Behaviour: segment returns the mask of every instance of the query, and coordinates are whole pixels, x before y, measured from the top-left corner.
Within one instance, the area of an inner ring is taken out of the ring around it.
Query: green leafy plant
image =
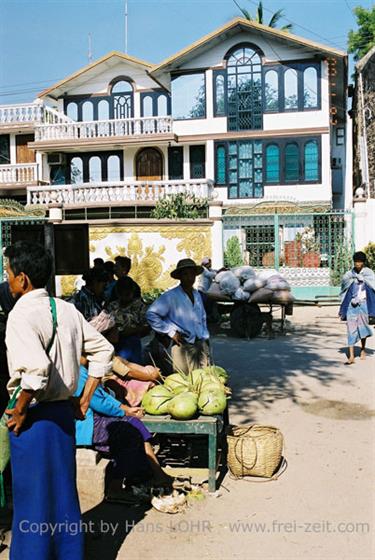
[[[244,265],[242,252],[241,247],[239,240],[237,236],[232,236],[227,242],[226,249],[224,253],[224,263],[226,267],[231,268]]]
[[[163,292],[163,290],[155,288],[153,289],[143,293],[142,296],[143,301],[147,304],[150,304],[154,302]]]
[[[265,21],[263,10],[263,6],[262,1],[259,1],[256,11],[255,17],[246,9],[241,7],[238,2],[234,0],[234,2],[242,14],[244,18],[250,21],[255,21],[260,24],[266,25],[272,28],[276,28],[278,23],[280,19],[284,17],[284,13],[283,9],[280,9],[275,12],[270,19],[268,25]],[[279,28],[283,31],[291,31],[293,26],[289,23]]]
[[[305,227],[302,233],[297,233],[295,239],[301,242],[302,253],[305,254],[313,252],[320,252],[320,245],[315,236],[315,232],[314,228],[310,227]]]
[[[343,242],[337,246],[333,260],[330,277],[331,277],[331,284],[334,286],[340,286],[343,275],[352,268],[352,259],[353,251],[350,243]]]
[[[366,255],[368,264],[367,265],[368,267],[374,271],[375,271],[375,243],[370,242],[363,250]]]
[[[182,193],[177,194],[168,195],[158,200],[153,211],[151,213],[151,217],[157,219],[198,219],[203,217],[207,217],[208,211],[208,200],[199,198],[194,195],[186,195]]]

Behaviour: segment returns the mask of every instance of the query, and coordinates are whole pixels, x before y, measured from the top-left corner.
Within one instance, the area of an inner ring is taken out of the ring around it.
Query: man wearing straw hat
[[[207,328],[206,315],[200,293],[193,288],[197,275],[201,274],[203,270],[202,266],[198,266],[192,259],[187,258],[179,261],[175,270],[171,271],[171,277],[180,280],[180,285],[162,294],[150,307],[146,315],[148,322],[154,331],[168,336],[172,343],[172,359],[174,369],[186,373],[195,369],[209,365],[210,361],[209,338],[209,333]]]

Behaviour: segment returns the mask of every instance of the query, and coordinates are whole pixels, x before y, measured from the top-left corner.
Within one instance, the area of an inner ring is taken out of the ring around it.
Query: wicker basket
[[[254,425],[249,427],[229,426],[227,434],[227,442],[228,446],[227,463],[232,475],[238,478],[246,476],[254,476],[271,478],[282,461],[283,436],[278,428],[271,426]]]

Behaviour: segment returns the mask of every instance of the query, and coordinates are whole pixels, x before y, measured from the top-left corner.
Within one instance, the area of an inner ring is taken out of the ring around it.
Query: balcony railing
[[[30,123],[41,122],[43,113],[43,108],[41,104],[32,103],[28,104],[0,105],[0,124],[8,125],[22,123]]]
[[[0,165],[0,186],[4,184],[29,183],[38,181],[38,163],[29,163],[27,164]]]
[[[130,136],[160,134],[172,133],[172,117],[145,117],[143,118],[122,119],[76,122],[71,120],[69,123],[49,124],[41,124],[36,127],[35,132],[35,141],[42,141],[72,139],[86,139]]]
[[[0,105],[0,125],[14,125],[27,123],[34,124],[44,123],[50,125],[54,124],[75,122],[71,118],[50,107],[44,105],[40,103],[32,103],[28,104]]]
[[[58,204],[73,206],[78,206],[102,203],[108,205],[124,202],[148,202],[152,205],[165,196],[181,193],[188,195],[194,195],[199,198],[213,199],[214,184],[212,180],[204,179],[184,181],[134,181],[90,183],[62,185],[53,185],[41,187],[37,186],[28,186],[27,191],[27,204],[45,205]]]

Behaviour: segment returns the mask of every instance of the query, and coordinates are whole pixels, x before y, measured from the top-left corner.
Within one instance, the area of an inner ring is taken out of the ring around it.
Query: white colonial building
[[[334,251],[330,235],[334,235],[328,216],[331,210],[351,207],[351,169],[348,158],[346,111],[347,57],[345,53],[269,27],[237,18],[155,66],[119,52],[112,52],[42,92],[34,103],[20,106],[0,106],[0,196],[46,207],[52,221],[68,224],[114,227],[151,227],[150,212],[159,198],[172,193],[186,193],[209,199],[209,213],[201,227],[210,227],[214,261],[220,266],[226,239],[234,234],[238,236],[249,258],[257,265],[267,266],[267,258],[276,257],[277,265],[294,266],[285,254],[302,250],[298,245],[306,228],[313,232],[315,252],[319,254],[318,268],[328,265]],[[286,218],[285,212],[299,215],[298,219]]]

